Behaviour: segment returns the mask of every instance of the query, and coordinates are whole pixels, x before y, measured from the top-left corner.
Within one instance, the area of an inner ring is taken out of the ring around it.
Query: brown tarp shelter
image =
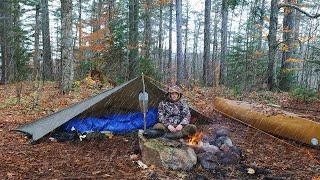
[[[14,130],[15,131],[21,132],[29,136],[35,142],[59,127],[73,118],[99,117],[113,113],[123,113],[136,112],[140,111],[140,109],[138,97],[143,88],[142,81],[142,77],[140,76],[112,89],[107,90],[97,95],[76,104],[35,121],[31,123],[25,125]],[[161,89],[159,84],[150,78],[145,76],[145,88],[149,95],[149,107],[157,107],[160,101],[164,99],[167,92],[165,90]],[[194,109],[190,108],[192,116],[196,117],[198,122],[205,122],[209,121],[209,119]]]

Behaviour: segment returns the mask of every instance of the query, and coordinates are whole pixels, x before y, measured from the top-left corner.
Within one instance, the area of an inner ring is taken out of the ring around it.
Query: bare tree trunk
[[[0,21],[0,34],[1,52],[1,79],[0,83],[2,84],[6,84],[8,82],[7,75],[7,67],[8,61],[7,48],[7,38],[6,33],[7,35],[7,30],[8,26],[5,25],[8,23],[8,15],[6,12],[6,11],[8,8],[8,3],[3,1],[0,1],[0,9],[2,9],[2,11],[0,11],[0,15],[2,18]]]
[[[18,62],[22,60],[19,59],[17,59],[22,57],[20,54],[20,50],[22,50],[22,35],[17,32],[19,29],[20,31],[21,26],[20,15],[21,17],[20,10],[20,4],[16,2],[13,2],[13,27],[12,29],[13,33],[12,37],[13,41],[13,50],[12,54],[13,62],[14,82],[16,83],[15,87],[17,100],[17,103],[20,104],[21,102],[22,85],[23,75],[19,70],[18,67]]]
[[[162,56],[163,52],[162,42],[163,36],[163,7],[161,3],[160,5],[160,9],[159,20],[160,18],[159,26],[158,43],[158,56],[160,64],[160,71],[162,75],[164,71],[164,64]]]
[[[228,20],[228,7],[227,0],[222,0],[222,7],[221,11],[222,15],[222,21],[221,38],[221,53],[220,70],[220,80],[222,84],[224,84],[226,83],[227,71],[227,65],[226,61],[227,57],[227,36],[228,24],[227,26]]]
[[[3,12],[2,12],[1,12],[0,13],[0,17],[2,17],[3,19],[0,20],[0,41],[1,57],[0,55],[1,59],[1,73],[0,84],[4,84],[4,80],[5,74],[4,75],[5,67],[4,69],[5,65],[5,63],[4,59],[5,61],[4,54],[5,54],[4,47],[5,49],[4,45],[4,17],[5,17]],[[4,2],[1,1],[0,4],[0,9],[2,9],[2,11],[3,11],[4,8]]]
[[[278,17],[279,11],[277,5],[278,7],[278,0],[272,0],[271,3],[270,23],[269,29],[268,42],[269,50],[268,55],[269,59],[268,66],[268,80],[267,85],[268,83],[268,89],[271,90],[274,88],[275,84],[274,71],[274,67],[277,49],[277,33]]]
[[[187,53],[188,43],[188,31],[189,27],[188,29],[189,21],[189,1],[187,1],[186,8],[187,8],[186,11],[186,19],[185,36],[184,43],[185,41],[184,56],[184,79],[187,81],[184,83],[189,84],[188,81],[189,77],[188,70],[187,66],[188,67]]]
[[[35,39],[34,52],[34,56],[33,58],[34,62],[33,77],[36,82],[33,87],[35,95],[33,97],[33,108],[36,108],[39,104],[39,96],[40,78],[40,58],[41,60],[39,49],[39,44],[40,38],[39,38],[41,30],[40,27],[40,6],[38,3],[36,6],[35,25],[35,34],[34,32]]]
[[[56,48],[57,46],[56,51],[57,57],[58,55],[59,53],[60,55],[59,59],[58,56],[57,58],[58,60],[58,61],[56,65],[57,73],[58,73],[56,77],[57,77],[58,81],[60,82],[59,87],[60,85],[60,89],[62,89],[62,60],[61,53],[62,55],[61,42],[61,26],[58,25],[60,21],[61,24],[61,20],[60,18],[56,18],[56,26],[57,24],[56,29],[57,27],[56,36]],[[40,66],[41,68],[41,65]]]
[[[1,22],[1,27],[0,25],[1,30],[0,39],[1,37],[1,42],[2,68],[1,83],[4,84],[10,83],[13,79],[12,77],[13,75],[13,70],[12,66],[13,62],[13,55],[12,51],[13,47],[12,28],[13,20],[12,16],[10,12],[12,11],[12,2],[8,1],[2,1],[0,4],[1,9],[0,14],[3,19],[0,20]]]
[[[264,23],[265,7],[265,0],[261,0],[260,15],[259,20],[259,24],[261,29],[259,31],[258,49],[260,51],[262,50],[262,46],[263,30]]]
[[[7,75],[8,81],[6,82],[14,82],[15,80],[16,75],[15,62],[14,56],[16,52],[15,51],[15,34],[13,29],[15,28],[14,25],[15,19],[14,14],[10,13],[14,11],[14,2],[10,2],[12,3],[9,3],[9,12],[10,12],[8,16],[9,18],[7,32],[8,36],[7,41],[7,47],[6,45],[7,50],[6,51],[8,59],[7,64]]]
[[[42,27],[42,31],[43,51],[43,72],[42,72],[44,81],[45,80],[53,80],[53,67],[52,63],[51,46],[50,38],[49,15],[48,4],[48,0],[41,0],[42,8],[42,16],[41,21]]]
[[[168,57],[169,55],[168,62],[168,74],[169,80],[171,76],[172,78],[172,71],[171,73],[172,69],[172,37],[173,21],[173,0],[170,0],[170,13],[169,17],[170,15],[169,24],[169,52],[167,53],[169,53]]]
[[[14,81],[17,82],[21,81],[22,79],[20,75],[20,72],[18,71],[17,62],[20,61],[19,57],[21,57],[19,50],[20,50],[22,46],[21,35],[18,34],[17,30],[19,30],[21,26],[20,15],[20,4],[18,3],[13,3],[13,27],[12,29],[13,33],[12,37],[13,41],[13,52],[12,52],[14,75]],[[19,95],[19,103],[20,101],[20,93]]]
[[[300,30],[301,20],[302,16],[301,18],[301,12],[297,11],[295,11],[295,22],[294,37],[294,45],[301,43],[299,41]],[[298,54],[297,53],[298,48],[294,48],[294,50],[293,48],[294,54]],[[299,4],[303,2],[303,0],[298,0],[297,3]]]
[[[73,41],[72,34],[72,0],[61,0],[61,18],[62,26],[61,26],[62,52],[61,59],[62,57],[62,91],[63,93],[67,93],[71,90],[73,82],[74,76],[74,61],[72,49],[72,39]]]
[[[92,11],[94,19],[93,26],[93,32],[95,32],[101,29],[101,23],[99,22],[101,17],[102,5],[102,1],[104,0],[98,0],[98,2],[97,2],[94,0],[93,3],[93,13]]]
[[[102,6],[103,0],[98,0],[98,2],[94,2],[96,1],[94,0],[93,4],[95,5],[93,7],[94,9],[92,13],[94,13],[93,29],[93,33],[98,31],[101,30],[101,24],[102,26],[101,20],[102,10]],[[98,38],[97,40],[91,42],[95,45],[93,46],[97,45],[99,45],[103,42],[100,41],[102,40]],[[94,51],[94,58],[99,58],[101,54],[99,51]]]
[[[150,59],[150,55],[151,37],[151,31],[152,33],[151,26],[151,10],[150,12],[151,5],[152,5],[150,0],[145,0],[145,4],[144,9],[145,7],[145,12],[144,17],[145,15],[144,22],[144,49],[143,47],[144,53],[143,51],[144,58],[149,59]]]
[[[293,56],[300,59],[303,57],[298,52],[300,45],[299,38],[300,34],[301,16],[301,12],[297,11],[295,11],[295,25],[294,30],[293,47]],[[295,73],[296,78],[296,82],[299,82],[299,75],[301,71],[299,73],[299,71]],[[295,67],[300,68],[302,67],[302,63],[298,63],[294,64]],[[303,0],[297,0],[297,4],[303,3],[302,2]]]
[[[206,86],[210,85],[209,82],[209,71],[212,69],[209,69],[210,57],[210,36],[211,36],[210,34],[211,16],[210,18],[211,10],[211,0],[205,0],[205,15],[204,34],[204,51],[203,70],[203,81]]]
[[[137,74],[139,64],[138,59],[138,28],[139,8],[139,1],[137,0],[130,0],[129,3],[130,3],[129,6],[129,73],[128,75],[130,79],[133,79]]]
[[[288,60],[293,57],[292,56],[294,52],[294,37],[297,35],[292,32],[293,30],[297,30],[295,26],[295,20],[294,11],[297,11],[305,15],[310,18],[319,18],[320,14],[315,14],[313,15],[305,11],[295,4],[296,0],[286,0],[286,2],[278,5],[278,8],[285,8],[284,27],[285,30],[283,36],[284,42],[283,42],[286,46],[287,51],[283,52],[280,76],[280,81],[279,85],[281,89],[285,90],[289,90],[291,88],[292,82],[292,77],[293,73],[289,71],[288,70],[294,66]],[[308,70],[305,78],[307,78],[309,74],[310,80],[311,80],[312,67],[310,68],[304,64],[304,69],[306,66],[309,70],[309,72]],[[309,85],[310,85],[311,82],[305,82]]]
[[[218,32],[218,26],[219,20],[218,16],[219,12],[219,7],[216,3],[215,12],[214,23],[213,40],[212,58],[212,66],[213,68],[209,70],[212,71],[212,84],[216,86],[218,86],[219,78],[218,73],[219,71],[217,65],[219,64],[218,56],[218,38],[217,40]]]
[[[90,18],[93,23],[95,20],[96,14],[96,0],[93,0],[92,2],[91,17],[92,18]],[[91,29],[91,33],[93,33],[95,30],[95,25],[96,24],[92,23],[90,25]]]
[[[22,60],[18,59],[21,58],[20,51],[21,53],[22,47],[22,36],[18,32],[20,29],[21,25],[20,16],[21,16],[20,11],[20,4],[16,2],[13,2],[11,7],[12,7],[11,11],[10,12],[12,15],[12,28],[10,33],[12,33],[11,37],[12,45],[11,59],[12,59],[11,63],[13,71],[12,76],[13,74],[13,80],[16,84],[15,88],[16,92],[17,101],[20,105],[21,99],[22,85],[21,81],[23,76],[19,70],[18,72],[18,62]]]
[[[79,33],[79,42],[78,40],[79,46],[78,44],[79,48],[79,52],[81,53],[82,41],[82,0],[79,0],[79,15],[78,19],[79,27],[78,26],[79,30],[78,29]],[[80,61],[82,58],[82,54],[80,54],[80,59],[79,57]]]
[[[1,79],[0,84],[6,84],[7,80],[6,82],[6,54],[4,42],[3,43],[1,39]],[[4,33],[1,32],[0,34],[2,34]],[[3,39],[3,36],[1,35],[2,37]]]
[[[110,20],[111,22],[114,18],[113,19],[114,15],[113,13],[116,13],[114,12],[115,8],[115,0],[109,0],[108,7],[108,14],[109,18],[108,16],[109,22],[109,26],[110,24]]]
[[[292,64],[288,60],[292,58],[293,52],[294,32],[295,24],[294,26],[295,16],[294,9],[289,8],[285,8],[285,15],[283,21],[283,30],[284,28],[283,37],[283,42],[284,44],[287,48],[287,50],[283,52],[282,57],[280,75],[279,84],[279,88],[283,90],[287,91],[291,88],[293,75],[292,71],[290,69],[292,68]],[[292,2],[292,0],[287,0],[288,4]]]
[[[193,48],[192,65],[192,72],[193,82],[195,83],[197,79],[196,67],[197,63],[196,64],[197,60],[198,50],[198,42],[200,30],[201,24],[198,20],[195,20],[196,28],[194,32],[194,37]]]
[[[253,23],[253,17],[248,17],[248,22],[246,26],[246,36],[245,34],[246,40],[244,45],[245,53],[245,68],[244,75],[245,73],[244,84],[244,91],[247,92],[249,83],[249,62],[248,58],[249,52],[249,40],[252,35],[251,29],[252,29],[251,23]],[[253,12],[254,8],[253,6],[256,4],[257,4],[257,0],[255,0],[255,3],[251,4],[251,8],[250,6],[251,12]]]
[[[34,50],[35,48],[34,55],[34,76],[35,80],[39,81],[38,77],[40,72],[40,58],[39,45],[40,27],[40,21],[39,17],[40,11],[40,4],[36,5],[35,26],[35,35],[34,33],[35,39],[35,43]]]
[[[226,47],[230,46],[231,44],[231,42],[232,32],[233,34],[232,29],[233,25],[234,21],[234,19],[233,21],[235,15],[235,11],[231,11],[230,15],[231,14],[230,18],[229,17],[229,13],[228,15],[228,19],[227,23],[230,19],[230,23],[228,26],[226,34],[227,32],[227,42]]]
[[[312,35],[311,31],[312,27],[313,26],[309,26],[308,31],[307,29],[308,35],[308,40],[306,44],[306,48],[304,54],[303,63],[302,80],[301,80],[303,84],[307,87],[308,85],[308,70],[309,64],[307,60],[309,59],[310,53],[310,39]]]
[[[176,33],[177,39],[177,84],[181,85],[183,84],[184,74],[184,66],[182,50],[182,35],[181,31],[182,21],[182,0],[176,0],[176,27],[177,35]]]

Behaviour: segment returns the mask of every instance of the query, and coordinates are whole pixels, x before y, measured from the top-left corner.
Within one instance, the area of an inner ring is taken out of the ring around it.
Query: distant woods
[[[118,83],[131,79],[143,73],[165,83],[176,83],[189,88],[199,85],[206,86],[218,86],[223,85],[238,91],[275,90],[289,91],[298,86],[320,90],[320,24],[318,11],[320,7],[318,1],[314,0],[220,0],[216,1],[208,0],[193,1],[189,0],[130,0],[126,1],[106,0],[62,0],[58,1],[44,0],[17,0],[13,1],[0,1],[0,34],[1,84],[5,84],[26,81],[58,81],[63,93],[70,91],[75,81],[83,79],[90,75],[92,71],[99,72],[108,80]]]

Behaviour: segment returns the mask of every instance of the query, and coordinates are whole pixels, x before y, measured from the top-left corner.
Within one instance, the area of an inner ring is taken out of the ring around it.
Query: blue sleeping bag
[[[71,128],[74,127],[79,133],[90,132],[94,132],[109,131],[115,133],[126,133],[131,132],[138,129],[143,129],[144,126],[143,113],[139,112],[134,113],[122,114],[113,114],[105,116],[100,118],[96,118],[90,117],[82,119],[75,119],[77,118],[72,119],[66,123],[61,127],[62,131],[69,133],[71,132]],[[149,108],[147,115],[147,128],[152,126],[157,123],[158,117],[158,112],[156,108]]]

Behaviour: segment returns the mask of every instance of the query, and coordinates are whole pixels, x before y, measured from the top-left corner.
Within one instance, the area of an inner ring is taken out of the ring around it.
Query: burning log
[[[226,165],[237,164],[244,158],[242,151],[234,145],[232,141],[229,136],[229,131],[225,129],[219,129],[210,137],[206,136],[201,132],[196,133],[195,135],[191,136],[186,140],[186,144],[194,149],[197,154],[198,160],[202,167],[206,169],[214,169],[221,165]]]
[[[203,142],[204,134],[201,132],[197,132],[195,135],[188,137],[187,141],[187,145],[199,151],[203,151],[218,152],[219,150],[220,149],[224,151],[228,151],[229,148],[234,146],[233,145],[232,141],[228,136],[228,131],[224,129],[219,129],[215,134],[215,139],[209,142]]]
[[[187,139],[187,145],[188,145],[194,149],[196,153],[209,152],[214,154],[220,151],[218,147],[214,145],[212,145],[207,142],[204,143],[202,140],[204,136],[205,135],[201,132],[197,132],[195,135],[191,136]]]
[[[203,133],[202,132],[198,132],[192,136],[189,137],[187,143],[189,145],[198,145],[200,141],[201,142],[203,141],[201,141],[203,137]]]

